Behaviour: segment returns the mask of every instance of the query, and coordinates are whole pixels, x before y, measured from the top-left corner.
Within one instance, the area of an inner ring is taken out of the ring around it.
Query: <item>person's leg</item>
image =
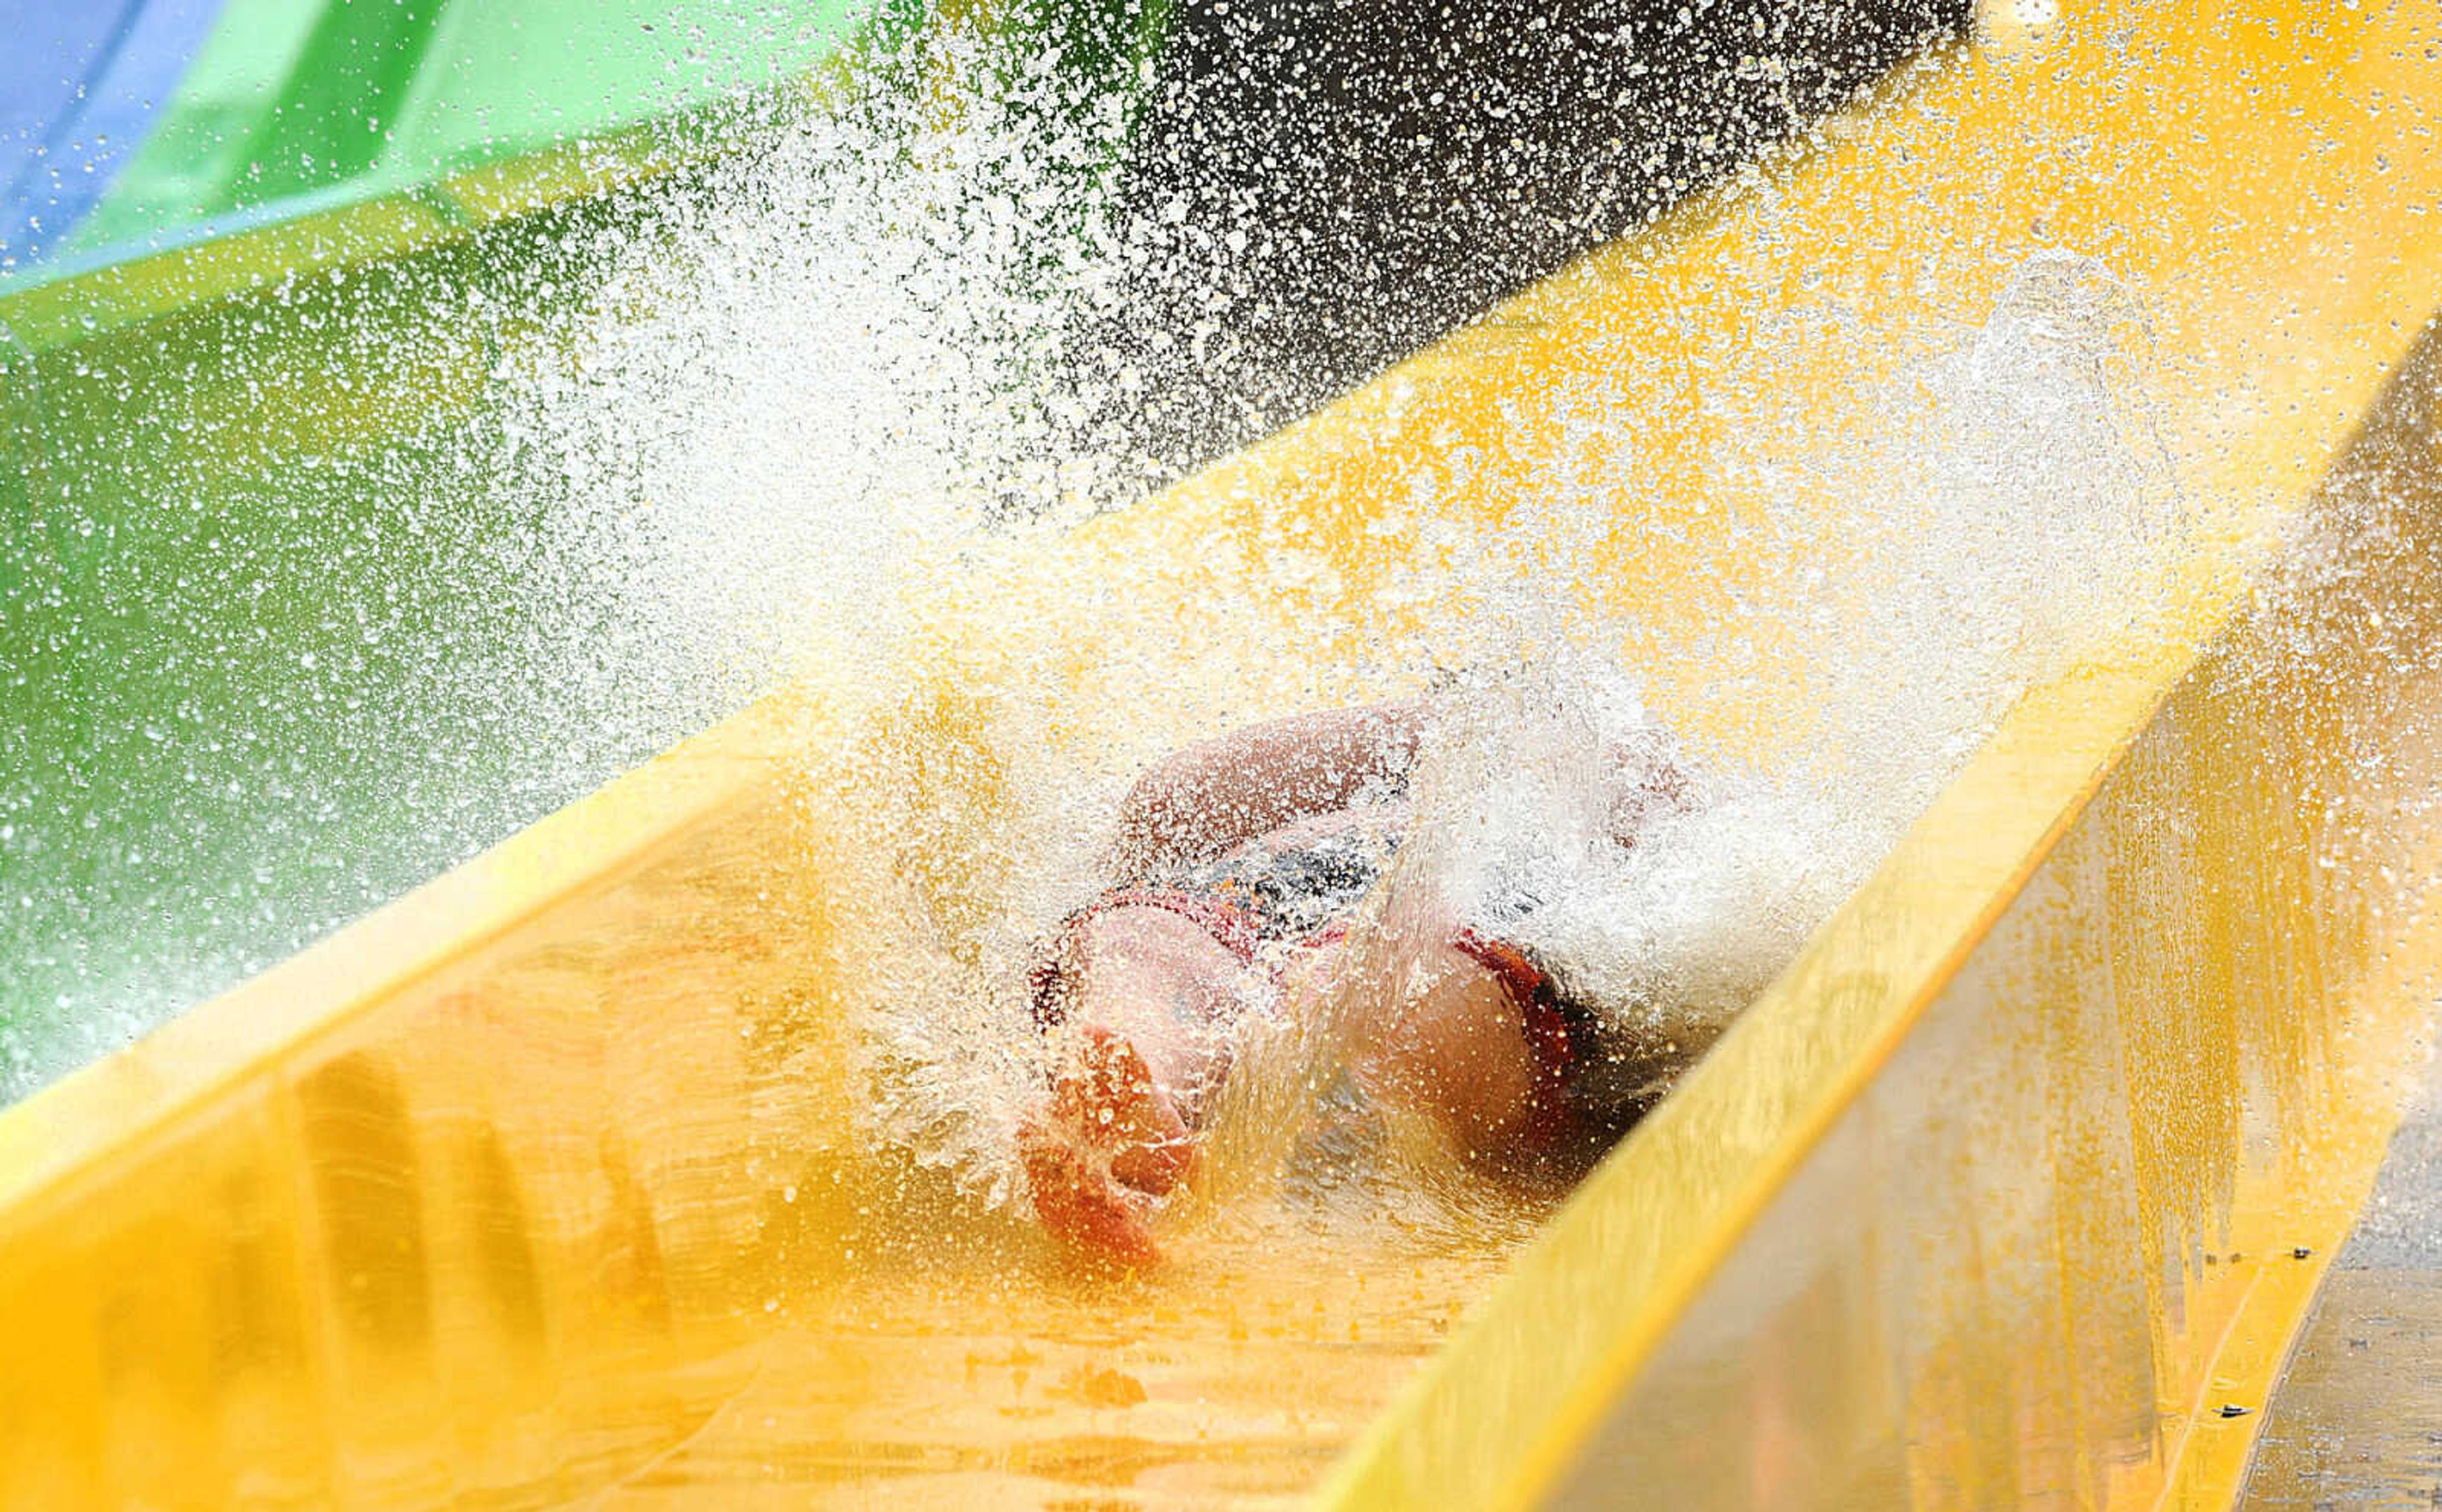
[[[1066,969],[1075,987],[1065,1022],[1051,1031],[1059,1043],[1050,1099],[1020,1130],[1020,1153],[1037,1212],[1054,1233],[1077,1247],[1112,1259],[1143,1264],[1157,1255],[1146,1222],[1152,1199],[1177,1188],[1192,1172],[1199,1104],[1221,1070],[1227,1025],[1237,1008],[1230,987],[1241,968],[1239,958],[1192,921],[1161,908],[1116,908],[1086,920],[1070,945]]]
[[[1151,1074],[1148,1091],[1167,1110],[1157,1122],[1194,1122],[1240,1005],[1232,987],[1243,969],[1242,959],[1192,920],[1162,908],[1139,906],[1114,909],[1089,920],[1078,940],[1078,988],[1069,1010],[1069,1023],[1080,1030],[1097,1027],[1132,1045]]]
[[[1522,1011],[1503,982],[1475,959],[1448,943],[1417,950],[1402,974],[1402,981],[1358,1043],[1356,1066],[1361,1080],[1373,1093],[1431,1117],[1464,1154],[1473,1157],[1503,1155],[1536,1122],[1539,1096],[1549,1096],[1526,1035]]]

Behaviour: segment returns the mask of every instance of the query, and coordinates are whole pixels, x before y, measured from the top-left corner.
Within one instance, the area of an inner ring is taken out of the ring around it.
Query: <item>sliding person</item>
[[[1539,903],[1527,887],[1463,920],[1438,899],[1405,899],[1401,918],[1429,923],[1397,931],[1391,956],[1352,948],[1351,920],[1385,883],[1411,826],[1410,777],[1438,721],[1435,706],[1423,701],[1305,715],[1240,730],[1178,752],[1136,784],[1122,804],[1110,884],[1045,940],[1027,981],[1036,1025],[1056,1042],[1050,1088],[1021,1128],[1019,1156],[1037,1216],[1068,1248],[1109,1262],[1142,1265],[1158,1258],[1149,1221],[1158,1200],[1189,1180],[1216,1095],[1232,1070],[1234,1033],[1249,1012],[1308,1013],[1332,993],[1365,1007],[1346,1022],[1347,1066],[1365,1093],[1422,1115],[1470,1163],[1525,1176],[1581,1172],[1657,1099],[1691,1047],[1638,1034],[1575,994],[1518,935]],[[1651,818],[1687,804],[1687,781],[1658,740],[1604,751],[1609,843],[1630,847]],[[1385,975],[1394,990],[1349,993],[1358,971]]]

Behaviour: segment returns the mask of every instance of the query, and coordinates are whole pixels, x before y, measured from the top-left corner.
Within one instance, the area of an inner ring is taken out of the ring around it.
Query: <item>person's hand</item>
[[[1055,1238],[1081,1257],[1133,1266],[1150,1266],[1160,1258],[1149,1226],[1157,1199],[1181,1186],[1192,1174],[1196,1147],[1173,1100],[1158,1086],[1142,1057],[1127,1040],[1103,1026],[1087,1025],[1077,1030],[1073,1051],[1056,1074],[1050,1098],[1018,1131],[1019,1155],[1036,1213]]]

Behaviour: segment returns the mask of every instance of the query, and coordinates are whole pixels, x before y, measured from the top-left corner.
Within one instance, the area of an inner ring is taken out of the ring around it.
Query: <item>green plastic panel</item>
[[[233,0],[153,133],[76,236],[72,246],[89,260],[116,248],[175,244],[241,210],[344,186],[348,199],[396,191],[447,173],[640,123],[808,73],[855,35],[861,8],[841,0],[780,7],[732,0],[399,0],[393,4],[350,4],[340,0]]]

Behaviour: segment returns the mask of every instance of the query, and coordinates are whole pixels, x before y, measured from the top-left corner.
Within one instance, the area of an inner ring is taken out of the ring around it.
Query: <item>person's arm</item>
[[[1252,726],[1192,746],[1175,755],[1137,783],[1121,805],[1116,863],[1122,877],[1139,878],[1212,859],[1248,840],[1315,815],[1349,809],[1370,785],[1396,790],[1412,768],[1428,714],[1418,701],[1306,714]]]

